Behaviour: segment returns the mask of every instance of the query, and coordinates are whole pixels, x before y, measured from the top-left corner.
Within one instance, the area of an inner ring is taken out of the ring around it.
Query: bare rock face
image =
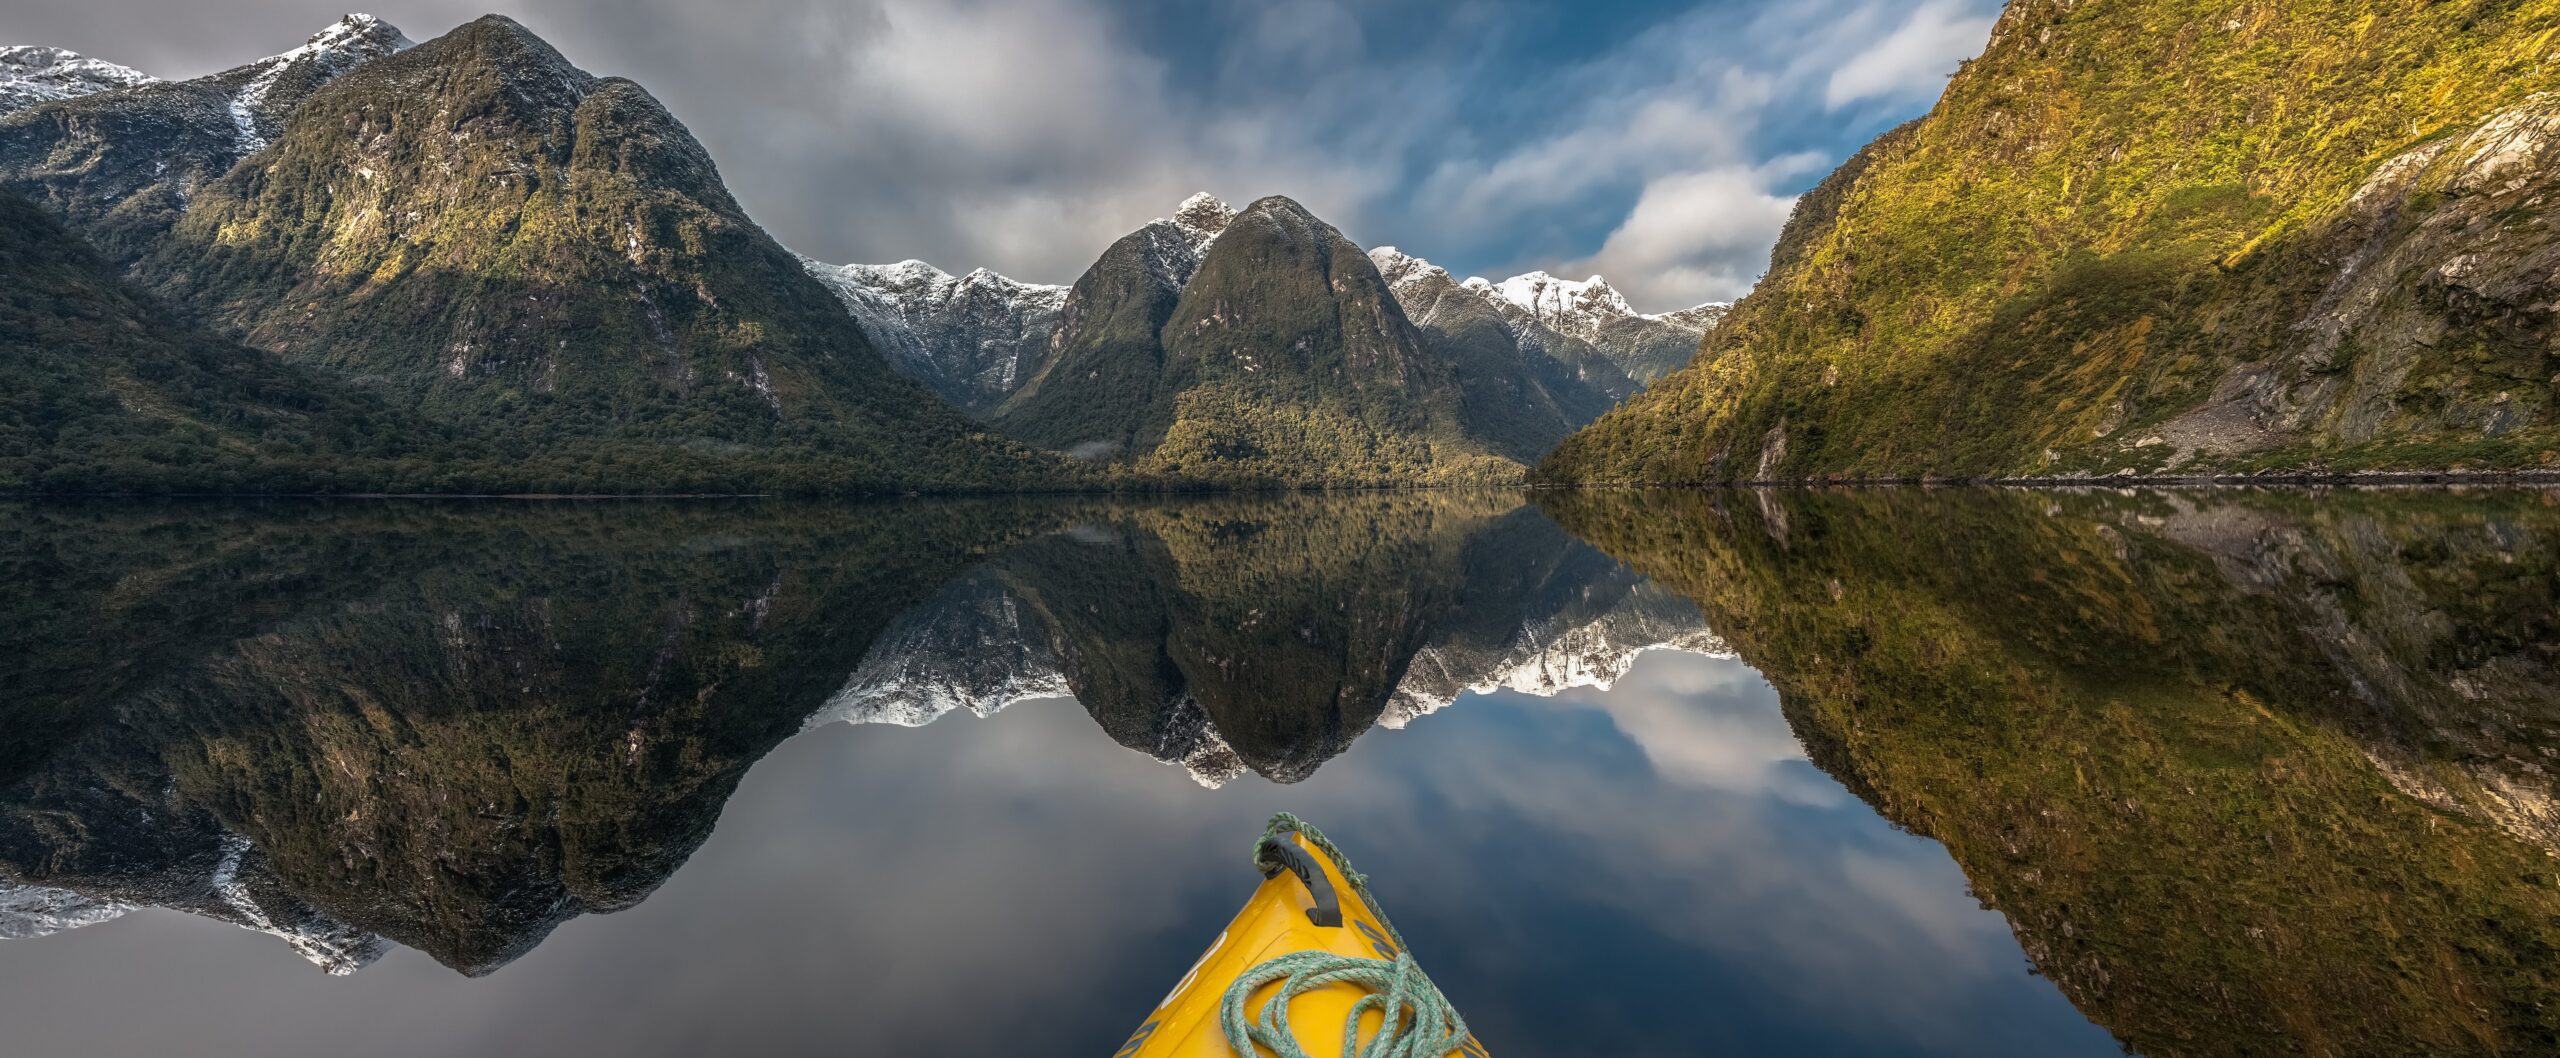
[[[2560,190],[2560,94],[2545,93],[2494,114],[2469,131],[2418,146],[2383,163],[2348,203],[2329,238],[2338,262],[2332,282],[2294,328],[2303,341],[2288,360],[2240,375],[2259,422],[2288,434],[2309,433],[2356,445],[2390,433],[2469,434],[2494,437],[2555,419],[2555,388],[2560,386],[2560,234],[2548,205]]]

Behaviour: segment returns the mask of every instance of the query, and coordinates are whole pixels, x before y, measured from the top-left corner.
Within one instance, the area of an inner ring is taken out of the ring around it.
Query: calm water
[[[1499,1055],[2560,1055],[2560,505],[2547,493],[1908,493],[1360,496],[1165,503],[0,505],[0,687],[0,1053],[15,1055],[1108,1055],[1254,887],[1248,848],[1268,812],[1288,809],[1322,824],[1376,880],[1387,911]]]

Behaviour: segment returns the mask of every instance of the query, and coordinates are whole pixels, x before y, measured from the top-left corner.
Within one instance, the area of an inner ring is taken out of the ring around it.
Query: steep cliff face
[[[2037,970],[2136,1053],[2176,1058],[2304,1052],[2351,1056],[2544,1053],[2560,1040],[2560,1019],[2549,1003],[2560,946],[2560,898],[2549,883],[2560,846],[2560,791],[2548,764],[2560,743],[2560,657],[2553,647],[2559,512],[2542,495],[2301,497],[1962,493],[1562,494],[1548,506],[1567,527],[1698,602],[1712,626],[1779,691],[1787,718],[1815,761],[1897,823],[1944,843],[1984,902],[2006,915]]]
[[[1701,359],[1560,449],[1542,471],[1551,480],[1601,482],[2400,468],[2560,467],[2560,349],[2553,326],[2555,236],[2543,205],[2560,173],[2554,45],[2560,6],[2545,2],[2236,3],[2225,0],[2016,0],[1931,114],[1877,142],[1801,203],[1761,286],[1707,339]]]
[[[492,15],[417,48],[361,65],[305,99],[271,145],[198,192],[183,218],[138,266],[162,296],[200,311],[261,349],[404,390],[436,418],[546,454],[581,444],[610,445],[620,459],[687,468],[665,476],[732,477],[833,488],[982,482],[1026,475],[1035,462],[1024,451],[988,436],[883,363],[831,293],[738,209],[701,145],[638,84],[588,76],[516,23]]]

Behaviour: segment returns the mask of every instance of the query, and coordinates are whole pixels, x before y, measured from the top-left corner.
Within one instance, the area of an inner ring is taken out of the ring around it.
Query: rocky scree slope
[[[1710,337],[1699,360],[1561,448],[1542,469],[1548,481],[1600,482],[2369,469],[2518,469],[2560,465],[2560,360],[2552,306],[2560,300],[2549,199],[2559,182],[2560,4],[2544,0],[2240,3],[2223,0],[2016,0],[1932,113],[1873,144],[1801,202],[1758,289]]]
[[[571,483],[662,488],[772,487],[831,491],[1019,482],[1064,475],[1017,446],[989,436],[885,366],[833,295],[742,213],[692,135],[636,83],[584,74],[519,24],[491,15],[426,44],[364,64],[310,95],[256,158],[198,189],[185,213],[137,267],[167,300],[191,306],[260,348],[403,392],[437,418],[535,460],[583,452],[561,475]]]

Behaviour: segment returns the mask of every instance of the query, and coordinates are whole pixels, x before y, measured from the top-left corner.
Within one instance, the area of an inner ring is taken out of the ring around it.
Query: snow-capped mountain
[[[72,99],[120,88],[157,83],[157,79],[130,68],[87,57],[63,49],[40,46],[0,46],[0,116],[42,103]]]
[[[808,271],[835,292],[891,365],[973,414],[988,414],[1027,382],[1041,365],[1071,292],[1071,287],[1020,282],[983,268],[957,278],[923,261],[911,260],[889,265],[835,265],[802,258]],[[1142,243],[1144,265],[1157,281],[1178,291],[1236,212],[1214,197],[1202,193],[1184,201],[1170,217],[1155,220],[1130,236]]]
[[[1600,275],[1578,282],[1558,278],[1540,270],[1497,282],[1471,276],[1463,286],[1524,311],[1541,324],[1559,332],[1589,341],[1599,342],[1607,325],[1629,319],[1661,321],[1667,317],[1639,313]],[[1696,307],[1686,312],[1729,309],[1728,304]]]
[[[1732,647],[1707,627],[1696,605],[1648,583],[1629,589],[1613,606],[1599,613],[1556,613],[1521,621],[1512,640],[1491,653],[1441,644],[1425,648],[1414,659],[1379,722],[1382,727],[1399,730],[1413,719],[1444,709],[1462,696],[1506,690],[1544,698],[1582,687],[1606,691],[1629,672],[1642,654],[1661,649],[1723,657],[1733,657]]]
[[[243,836],[185,826],[186,836],[210,839],[210,847],[199,846],[168,870],[143,870],[133,877],[63,879],[71,888],[12,884],[0,879],[0,941],[30,939],[107,923],[143,907],[174,910],[224,922],[280,939],[299,955],[332,976],[347,976],[377,961],[394,947],[386,938],[349,926],[292,894],[274,875],[265,855]]]
[[[1617,366],[1638,387],[1688,363],[1706,333],[1730,311],[1729,303],[1710,303],[1666,314],[1641,314],[1601,276],[1571,282],[1539,270],[1497,282],[1476,276],[1458,282],[1444,269],[1390,246],[1371,251],[1372,257],[1418,325],[1428,326],[1436,298],[1453,284],[1492,308],[1524,348],[1537,351],[1571,365],[1595,355]]]
[[[310,91],[365,62],[415,46],[398,29],[370,14],[352,14],[310,36],[304,45],[216,76],[238,83],[226,107],[243,155],[258,151],[281,130],[285,117]]]
[[[900,617],[879,637],[843,689],[806,723],[812,727],[833,723],[874,724],[916,728],[960,710],[985,719],[1022,700],[1070,696],[1067,680],[1043,619],[992,576],[983,572],[964,577],[926,604]]]
[[[410,46],[399,30],[373,16],[356,14],[322,29],[299,47],[212,75],[185,81],[157,81],[106,63],[68,67],[68,79],[36,72],[19,79],[0,68],[0,86],[36,85],[47,98],[0,104],[0,183],[65,213],[90,240],[122,264],[144,255],[188,210],[196,193],[278,136],[292,112],[321,87],[365,63]],[[15,48],[7,52],[40,62],[62,53],[50,48]],[[10,87],[0,87],[0,98],[13,98]]]
[[[984,268],[958,278],[926,263],[912,260],[891,265],[830,265],[803,258],[807,270],[837,294],[893,369],[923,382],[954,404],[974,413],[988,411],[1016,389],[1038,365],[1068,295],[1067,287],[1020,283]]]
[[[132,910],[131,906],[108,900],[99,900],[68,890],[0,884],[0,941],[30,939],[113,921]]]

